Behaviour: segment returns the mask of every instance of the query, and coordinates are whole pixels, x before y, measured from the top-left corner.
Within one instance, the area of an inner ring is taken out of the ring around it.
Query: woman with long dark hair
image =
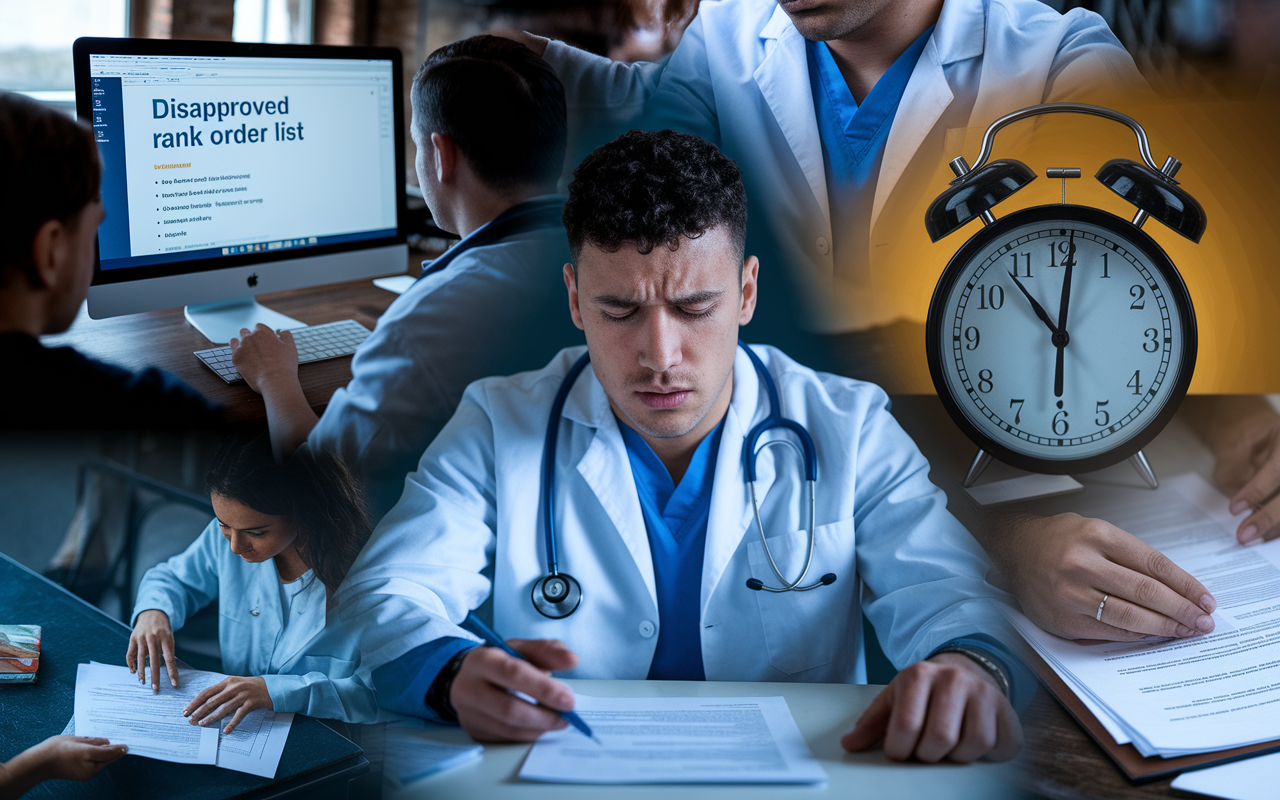
[[[262,708],[361,722],[378,715],[372,690],[356,671],[359,658],[350,637],[323,636],[332,596],[369,536],[371,525],[360,487],[342,461],[331,453],[301,452],[282,464],[274,460],[268,436],[235,434],[221,445],[205,477],[216,517],[187,550],[148,571],[141,583],[133,613],[133,629],[126,656],[127,664],[144,682],[149,658],[153,690],[159,692],[159,666],[163,660],[172,686],[179,683],[172,632],[213,599],[219,599],[219,639],[224,671],[232,676],[202,691],[184,711],[193,724],[207,725],[231,716],[223,731],[231,732],[249,712]]]

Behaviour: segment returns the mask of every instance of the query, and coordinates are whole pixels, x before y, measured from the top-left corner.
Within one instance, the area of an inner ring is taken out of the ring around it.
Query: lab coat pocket
[[[755,592],[771,665],[787,674],[794,674],[828,664],[840,658],[856,639],[858,622],[853,594],[857,581],[854,572],[854,520],[850,518],[816,528],[812,563],[802,585],[811,585],[830,572],[838,578],[833,584],[802,592]],[[806,529],[768,539],[769,551],[782,574],[792,582],[803,567],[809,544],[809,535]],[[760,541],[756,538],[746,544],[752,575],[768,586],[780,586]]]

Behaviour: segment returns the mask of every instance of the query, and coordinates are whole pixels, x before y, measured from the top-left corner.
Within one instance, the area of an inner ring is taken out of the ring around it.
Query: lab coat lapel
[[[890,131],[878,177],[872,211],[871,226],[873,231],[889,196],[924,140],[955,97],[943,71],[947,65],[982,55],[985,33],[985,11],[981,0],[947,0],[932,34],[914,69],[900,102]]]
[[[811,91],[804,39],[791,23],[780,5],[759,35],[765,40],[765,55],[753,76],[796,158],[826,222],[827,235],[830,236],[830,214],[821,143]]]
[[[588,366],[565,402],[564,417],[594,428],[595,434],[577,464],[576,469],[591,490],[629,552],[647,588],[655,608],[657,608],[656,585],[650,548],[635,483],[625,445],[603,389],[595,378],[593,370]]]
[[[745,481],[744,440],[750,429],[767,415],[767,402],[762,398],[759,379],[750,360],[739,348],[734,367],[733,399],[726,416],[716,463],[705,545],[700,607],[704,615],[713,592],[745,535],[754,535],[754,521],[750,494]],[[756,499],[762,505],[774,481],[775,471],[772,453],[773,447],[761,452],[757,461]]]

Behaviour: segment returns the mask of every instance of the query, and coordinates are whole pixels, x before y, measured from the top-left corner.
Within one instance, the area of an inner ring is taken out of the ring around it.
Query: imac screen
[[[87,53],[91,123],[104,161],[102,193],[107,215],[99,230],[99,266],[94,283],[112,283],[317,254],[396,240],[398,226],[396,104],[392,59],[378,59],[100,53]]]

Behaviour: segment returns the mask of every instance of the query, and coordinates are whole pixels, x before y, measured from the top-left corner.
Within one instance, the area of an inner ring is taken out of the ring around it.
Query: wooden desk
[[[42,649],[37,683],[0,686],[0,760],[7,760],[23,750],[61,732],[72,715],[77,665],[91,660],[122,664],[130,629],[70,593],[0,553],[0,604],[5,623],[42,625]],[[289,796],[346,800],[349,782],[370,770],[360,748],[314,719],[296,715],[275,780],[205,765],[175,764],[129,755],[112,764],[88,782],[46,781],[23,798],[120,798],[130,800],[146,797],[177,798],[181,800],[218,800],[231,797],[270,798]]]
[[[1134,785],[1049,693],[1042,688],[1022,718],[1026,742],[1021,760],[1025,769],[1019,775],[1019,785],[1037,796],[1057,800],[1073,799],[1100,800],[1174,797],[1169,778]],[[949,509],[968,526],[982,524],[978,508],[961,489],[961,482],[977,449],[955,426],[936,396],[907,395],[894,398],[893,414],[926,454],[932,467],[930,479],[949,495]],[[1144,451],[1159,479],[1194,471],[1212,484],[1213,459],[1207,448],[1177,416]],[[1089,515],[1089,484],[1096,482],[1127,487],[1138,493],[1147,489],[1126,461],[1097,473],[1075,476],[1087,488],[1081,493],[1021,504],[1017,507],[1047,516],[1068,511]],[[1022,473],[994,461],[979,483],[1009,478]]]
[[[152,365],[171,372],[214,401],[223,405],[230,424],[265,424],[265,408],[260,397],[242,382],[228,385],[195,357],[193,352],[214,346],[185,320],[181,308],[96,320],[90,319],[84,306],[67,333],[41,338],[45,346],[71,346],[87,356],[136,371]],[[293,291],[258,295],[257,300],[265,306],[311,325],[351,318],[371,329],[396,296],[366,279]],[[334,392],[351,379],[350,356],[301,365],[298,374],[308,401],[319,414]],[[417,276],[424,253],[411,253],[406,273]]]
[[[847,732],[882,687],[838,684],[569,680],[576,693],[597,696],[638,697],[684,696],[719,697],[784,696],[801,732],[828,775],[826,786],[732,785],[573,785],[524,782],[517,775],[530,745],[486,745],[483,759],[430,777],[385,796],[391,800],[475,797],[532,800],[572,800],[576,798],[662,798],[669,800],[720,798],[735,800],[837,797],[844,798],[926,798],[933,800],[1000,800],[1022,796],[1012,783],[1019,769],[1017,761],[1006,764],[975,763],[970,765],[901,763],[890,762],[879,749],[857,754],[846,753],[840,748],[839,737]],[[431,734],[440,740],[458,744],[472,741],[458,728],[438,728]]]

